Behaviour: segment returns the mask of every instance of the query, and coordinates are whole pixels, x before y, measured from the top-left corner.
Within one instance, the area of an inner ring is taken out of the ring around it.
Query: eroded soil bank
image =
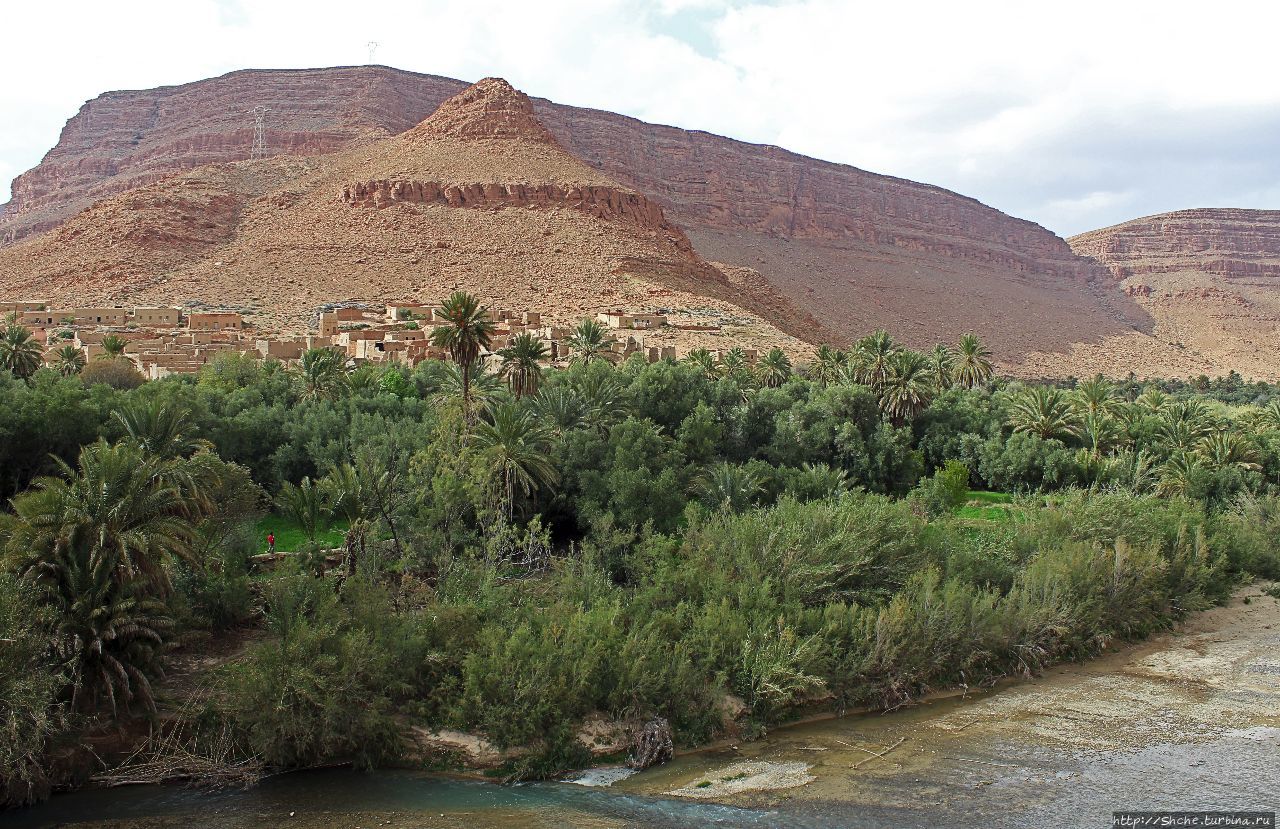
[[[249,792],[203,795],[167,786],[72,793],[31,811],[4,817],[5,826],[150,827],[439,827],[839,827],[1108,826],[1114,809],[1274,809],[1280,806],[1280,603],[1250,586],[1227,606],[1196,615],[1183,628],[1083,665],[1062,666],[1040,679],[976,695],[949,698],[882,715],[854,716],[779,729],[764,741],[685,756],[602,789],[556,783],[509,787],[402,772],[332,771],[281,776]]]

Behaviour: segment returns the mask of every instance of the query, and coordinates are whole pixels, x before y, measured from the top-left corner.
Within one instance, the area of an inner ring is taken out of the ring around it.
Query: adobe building
[[[237,312],[220,311],[218,312],[193,312],[187,315],[187,329],[191,331],[212,331],[239,330],[243,328],[242,316]]]
[[[172,307],[138,307],[133,310],[132,321],[142,325],[154,327],[176,327],[180,324],[181,316],[181,309]]]
[[[667,316],[658,314],[628,313],[620,309],[611,309],[597,314],[596,320],[609,328],[620,329],[649,330],[664,327],[667,323]]]

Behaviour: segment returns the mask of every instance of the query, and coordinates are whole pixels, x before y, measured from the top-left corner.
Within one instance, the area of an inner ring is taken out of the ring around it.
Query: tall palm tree
[[[186,487],[185,475],[178,474],[162,459],[149,456],[130,443],[110,444],[100,440],[81,449],[75,469],[58,460],[61,476],[38,478],[29,490],[12,501],[16,517],[10,539],[11,550],[25,560],[24,569],[31,569],[70,546],[85,545],[95,561],[109,561],[119,582],[131,582],[141,590],[167,594],[170,585],[164,561],[168,557],[191,560],[196,522],[205,514],[201,500]]]
[[[439,376],[440,384],[435,396],[439,400],[450,399],[463,400],[464,390],[469,396],[469,402],[464,409],[469,417],[481,415],[489,411],[502,401],[509,398],[509,393],[500,376],[485,371],[485,358],[478,358],[464,375],[462,367],[453,362],[445,364],[445,368]]]
[[[51,352],[53,366],[62,376],[67,377],[76,375],[85,367],[86,363],[84,353],[82,349],[70,343],[67,343]]]
[[[934,378],[935,386],[938,391],[943,391],[950,388],[954,384],[955,353],[944,344],[937,344],[933,350],[928,356],[930,370]]]
[[[109,334],[104,336],[101,342],[102,351],[98,354],[96,359],[115,359],[123,357],[127,342],[123,337],[113,334]]]
[[[42,350],[38,343],[32,338],[30,330],[20,325],[10,324],[0,334],[0,370],[8,370],[20,379],[27,379],[38,370],[43,362]]]
[[[342,354],[330,348],[314,348],[304,352],[298,369],[302,387],[300,397],[304,400],[314,400],[333,399],[340,396],[348,387],[348,380],[344,364],[345,360]]]
[[[1077,433],[1078,417],[1068,395],[1056,387],[1036,385],[1025,387],[1010,397],[1008,422],[1014,431],[1034,434],[1044,439],[1064,439]]]
[[[718,372],[715,358],[707,348],[698,348],[690,351],[684,358],[685,362],[698,366],[707,378],[712,379],[718,376]]]
[[[1160,412],[1156,428],[1156,435],[1166,447],[1177,452],[1189,453],[1195,450],[1202,440],[1216,430],[1216,423],[1207,406],[1197,399],[1167,403]]]
[[[64,538],[28,565],[26,576],[46,586],[49,599],[55,610],[54,649],[62,661],[70,667],[73,710],[88,712],[108,703],[113,716],[136,699],[149,711],[156,711],[148,675],[157,669],[165,635],[173,626],[164,603],[142,590],[137,582],[117,578],[121,565],[115,547],[99,544],[89,535]]]
[[[349,524],[344,536],[346,570],[348,576],[354,575],[358,559],[364,558],[368,533],[371,525],[381,513],[380,505],[392,488],[390,477],[395,474],[392,470],[375,468],[372,464],[364,463],[358,464],[345,463],[334,466],[321,482],[321,487],[327,499],[328,509],[332,515],[345,519]]]
[[[935,381],[931,371],[929,359],[921,353],[909,350],[900,350],[889,356],[886,375],[880,384],[880,408],[886,415],[898,424],[914,418],[927,407],[931,399]]]
[[[1080,382],[1077,386],[1075,392],[1077,401],[1083,415],[1087,416],[1091,414],[1108,417],[1115,414],[1122,401],[1116,391],[1114,385],[1099,373],[1094,378]]]
[[[430,335],[430,341],[434,346],[447,350],[460,371],[464,412],[470,416],[470,389],[473,369],[482,352],[490,346],[495,327],[486,309],[473,295],[460,291],[456,291],[441,304],[435,314],[443,320],[443,324],[435,328]]]
[[[1124,432],[1118,420],[1102,411],[1086,409],[1082,417],[1078,421],[1077,431],[1092,456],[1096,458],[1124,440]]]
[[[792,365],[790,360],[780,348],[773,348],[759,360],[756,369],[756,375],[761,385],[770,388],[775,388],[785,384],[792,374]]]
[[[981,386],[988,382],[994,373],[994,366],[991,360],[991,352],[984,346],[976,335],[968,333],[961,337],[956,350],[956,359],[955,378],[958,385],[971,389]]]
[[[542,372],[541,363],[549,357],[546,345],[527,332],[523,332],[516,335],[508,348],[502,349],[499,353],[502,359],[501,375],[507,378],[512,391],[518,398],[538,393]]]
[[[901,350],[901,346],[896,343],[887,332],[880,329],[854,343],[851,360],[851,377],[855,382],[880,390],[890,371],[890,359]]]
[[[721,354],[717,366],[720,374],[744,379],[750,372],[745,351],[740,347],[735,346]]]
[[[719,462],[709,467],[693,481],[693,490],[708,507],[736,512],[749,508],[752,504],[763,492],[763,482],[755,472],[745,467],[725,462]]]
[[[807,374],[809,378],[820,385],[825,386],[836,384],[842,381],[846,377],[848,362],[848,354],[844,351],[833,349],[826,344],[819,346],[814,363],[809,366]]]
[[[611,351],[606,336],[605,329],[594,319],[584,319],[574,330],[567,343],[572,352],[570,363],[574,365],[581,364],[588,364],[594,360],[602,358]]]
[[[517,491],[527,497],[542,487],[555,485],[559,477],[550,457],[551,431],[516,404],[507,404],[493,410],[491,421],[482,421],[477,425],[474,435],[475,444],[488,459],[501,482],[508,518],[514,517]]]

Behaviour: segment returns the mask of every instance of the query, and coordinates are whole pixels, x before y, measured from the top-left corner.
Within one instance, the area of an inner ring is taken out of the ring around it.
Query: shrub
[[[128,358],[112,358],[90,361],[78,374],[79,379],[87,386],[104,384],[118,390],[132,390],[142,385],[147,381]]]

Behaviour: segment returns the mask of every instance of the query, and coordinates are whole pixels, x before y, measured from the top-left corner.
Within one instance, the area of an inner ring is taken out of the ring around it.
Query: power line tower
[[[370,41],[366,44],[368,51],[368,65],[375,65],[376,61],[376,53],[379,43],[375,41]]]
[[[265,158],[267,155],[265,132],[265,114],[269,111],[266,107],[258,106],[251,110],[255,118],[254,135],[250,158],[253,159]]]

